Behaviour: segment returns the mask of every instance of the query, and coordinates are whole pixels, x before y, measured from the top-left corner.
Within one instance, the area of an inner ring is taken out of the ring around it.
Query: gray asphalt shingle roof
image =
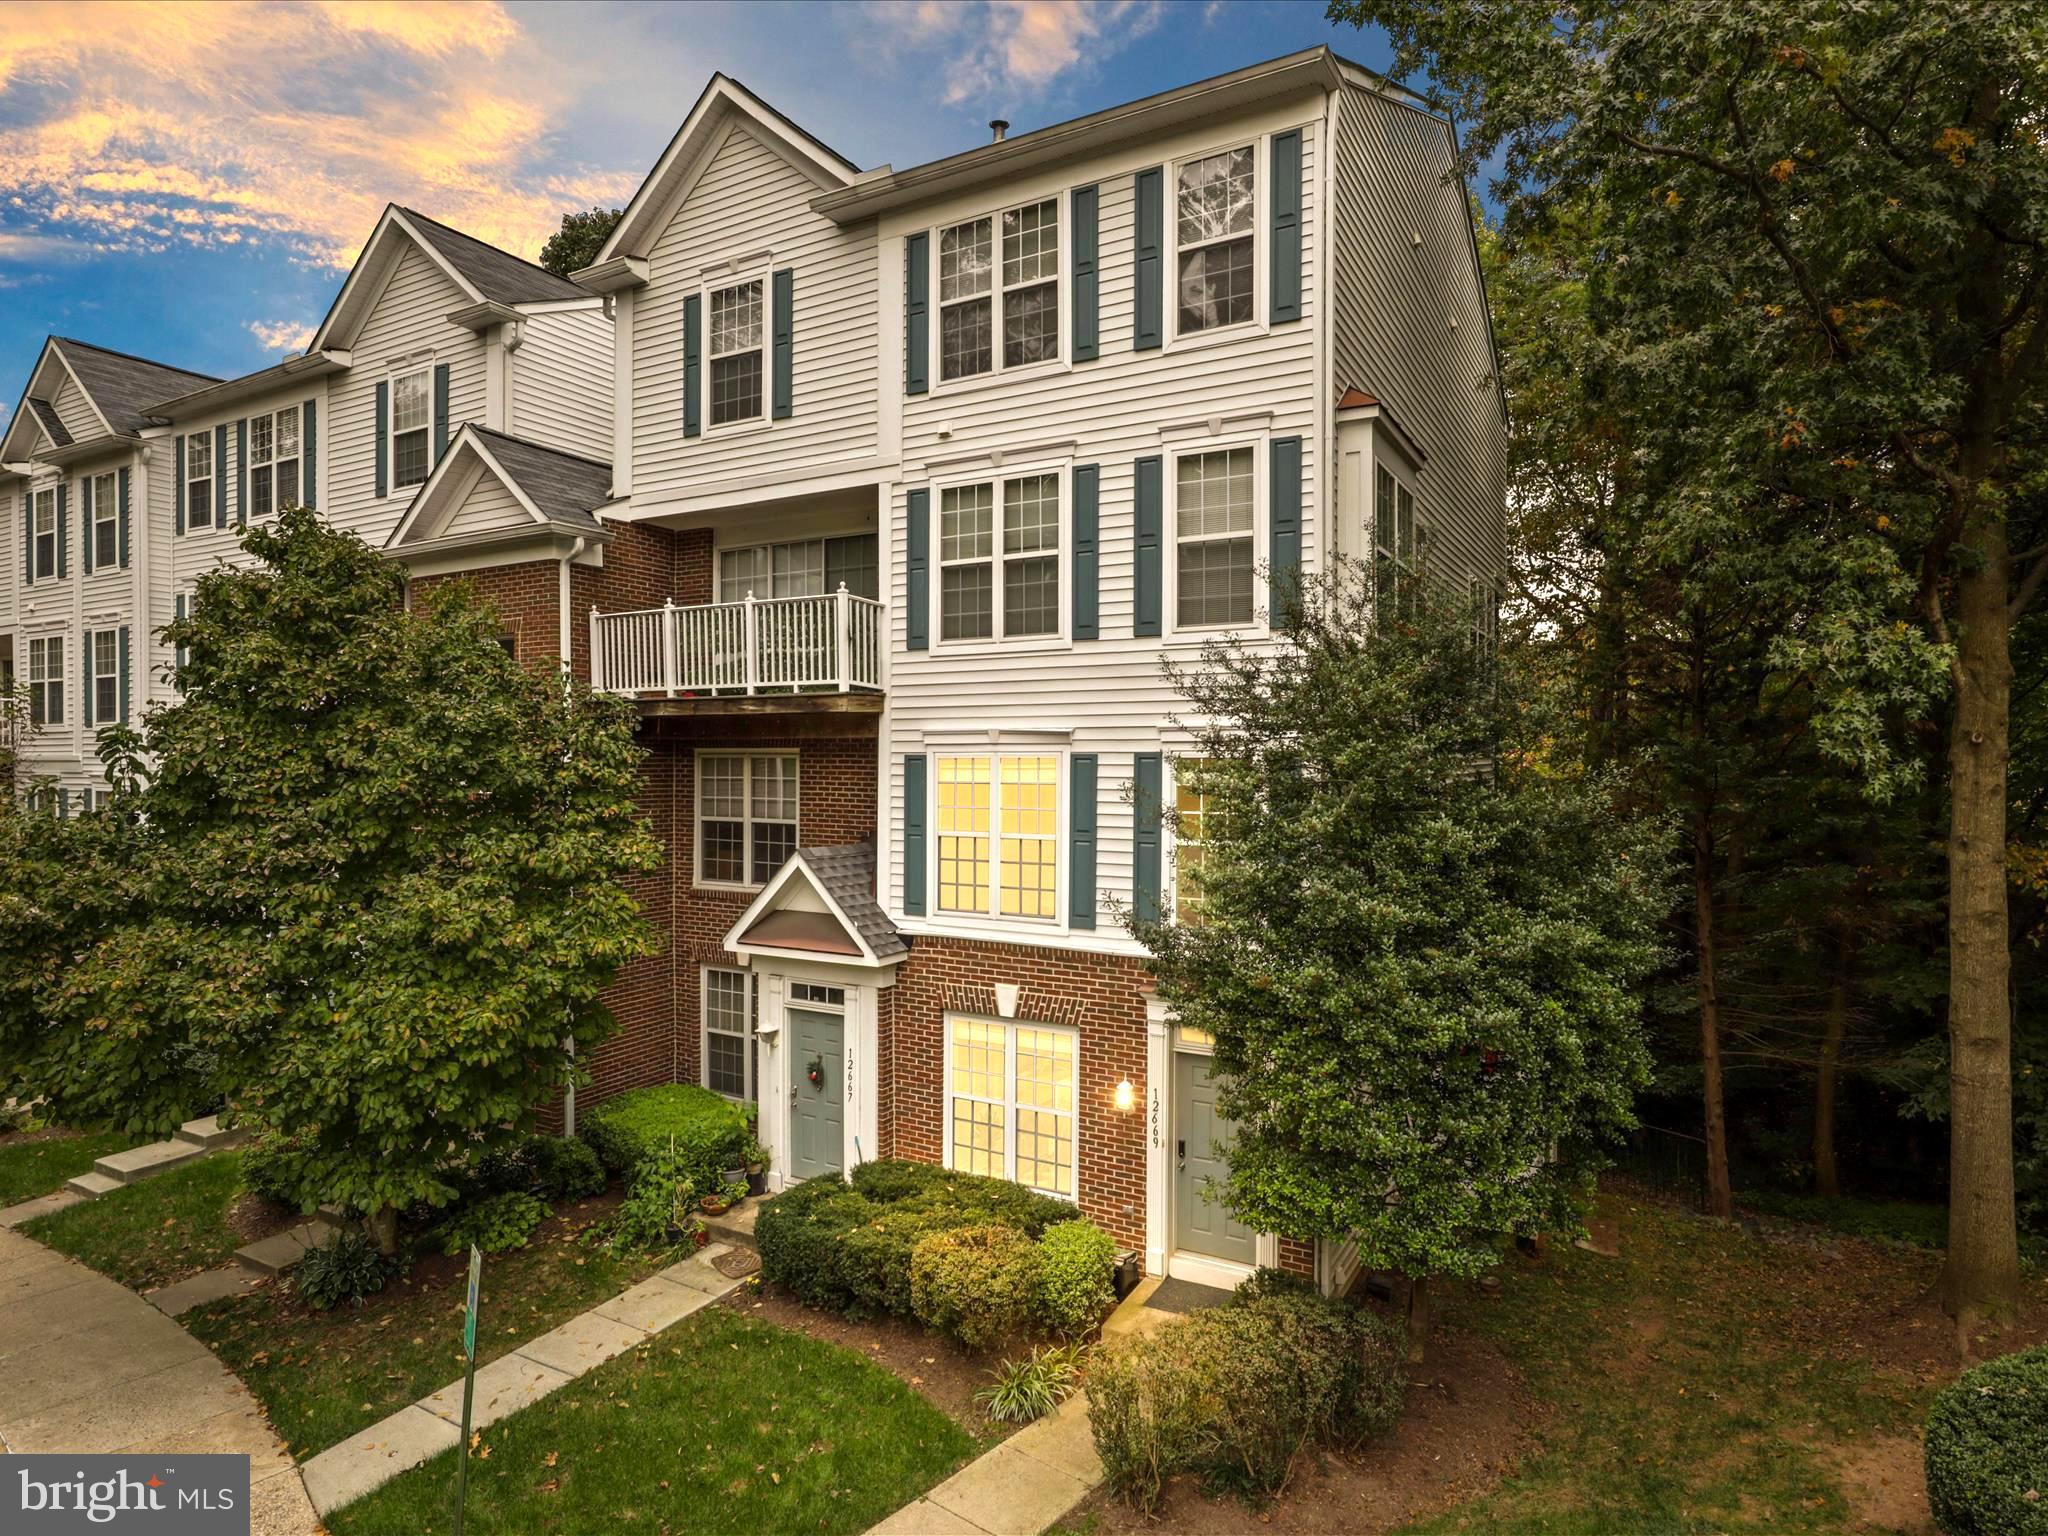
[[[548,520],[585,531],[597,531],[602,527],[592,512],[610,499],[612,480],[611,466],[471,424],[469,429]]]
[[[28,403],[35,415],[54,445],[58,447],[70,446],[74,440],[53,404],[45,399],[30,397]]]
[[[53,337],[67,364],[115,433],[133,436],[157,421],[147,407],[220,380],[212,376],[172,367],[67,338]]]
[[[799,848],[798,854],[823,888],[844,913],[877,958],[885,960],[909,953],[910,943],[901,936],[875,900],[876,868],[875,849],[872,840],[855,844]]]
[[[589,298],[582,290],[540,267],[440,223],[412,209],[400,208],[419,233],[488,300],[508,305]]]

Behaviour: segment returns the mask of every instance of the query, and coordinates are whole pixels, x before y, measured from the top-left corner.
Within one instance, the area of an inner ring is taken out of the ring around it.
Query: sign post
[[[465,1363],[460,1439],[458,1445],[458,1471],[453,1529],[454,1536],[462,1536],[466,1495],[466,1474],[470,1437],[482,1253],[474,1243],[471,1248],[463,1336]]]

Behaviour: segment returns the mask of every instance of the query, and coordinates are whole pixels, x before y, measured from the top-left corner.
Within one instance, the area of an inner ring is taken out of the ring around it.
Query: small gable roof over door
[[[501,545],[529,540],[582,539],[593,544],[611,537],[596,512],[610,500],[611,466],[466,423],[423,485],[386,542],[386,553],[403,557],[424,551]]]
[[[909,953],[910,944],[894,927],[875,899],[875,853],[872,841],[858,844],[799,848],[768,883],[724,938],[724,947],[737,954],[820,959],[873,968],[892,967]]]

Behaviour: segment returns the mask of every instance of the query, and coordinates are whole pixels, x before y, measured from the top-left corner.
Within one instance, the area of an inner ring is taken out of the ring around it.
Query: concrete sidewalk
[[[146,1300],[125,1287],[13,1231],[0,1230],[0,1449],[10,1453],[135,1451],[245,1454],[252,1464],[252,1531],[258,1536],[312,1536],[318,1522],[287,1450],[277,1441],[255,1399],[207,1348]]]

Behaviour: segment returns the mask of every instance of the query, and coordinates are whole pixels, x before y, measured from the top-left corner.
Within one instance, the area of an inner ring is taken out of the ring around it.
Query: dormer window
[[[715,426],[758,419],[763,415],[764,341],[763,283],[759,278],[712,291],[709,297],[710,325],[710,425]]]
[[[1059,288],[1061,268],[1058,199],[1047,199],[939,230],[939,376],[942,382],[1057,360],[1060,356]],[[1001,347],[995,342],[995,316],[1001,308]]]
[[[431,469],[432,367],[424,366],[392,378],[391,447],[392,483],[397,490],[424,484]]]
[[[1176,176],[1177,330],[1183,335],[1248,323],[1255,318],[1254,285],[1256,205],[1255,152],[1249,145],[1181,163]]]
[[[211,526],[213,522],[214,494],[213,435],[209,432],[198,432],[186,438],[186,528],[193,529]]]

